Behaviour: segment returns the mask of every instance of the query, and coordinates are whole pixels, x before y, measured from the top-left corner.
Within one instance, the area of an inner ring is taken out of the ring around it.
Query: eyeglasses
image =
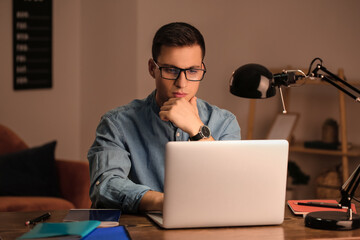
[[[204,63],[201,64],[204,66],[204,69],[200,69],[192,68],[184,69],[176,67],[160,67],[153,59],[153,61],[157,67],[160,71],[162,79],[163,78],[169,80],[177,80],[182,72],[184,72],[185,76],[185,78],[189,81],[201,81],[203,78],[206,72],[206,68]]]

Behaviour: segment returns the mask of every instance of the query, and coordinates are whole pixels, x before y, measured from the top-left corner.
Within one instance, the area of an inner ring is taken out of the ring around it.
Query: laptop
[[[163,212],[150,212],[146,214],[162,228],[191,228],[264,225],[277,225],[282,223],[284,219],[287,172],[288,152],[288,142],[284,140],[240,140],[238,141],[210,141],[188,142],[169,142],[166,146],[164,192]]]

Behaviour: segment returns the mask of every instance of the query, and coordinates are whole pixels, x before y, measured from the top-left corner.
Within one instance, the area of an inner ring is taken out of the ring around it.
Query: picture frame
[[[13,74],[13,88],[15,91],[33,89],[50,89],[53,85],[53,32],[53,0],[13,0]]]
[[[267,135],[267,139],[284,139],[290,141],[292,133],[297,123],[299,117],[299,113],[288,113],[286,114],[278,114],[275,119]]]

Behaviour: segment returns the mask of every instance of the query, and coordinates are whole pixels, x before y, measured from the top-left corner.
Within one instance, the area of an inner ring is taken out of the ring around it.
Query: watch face
[[[201,132],[205,138],[209,138],[211,134],[210,130],[205,124],[203,127],[202,125]]]

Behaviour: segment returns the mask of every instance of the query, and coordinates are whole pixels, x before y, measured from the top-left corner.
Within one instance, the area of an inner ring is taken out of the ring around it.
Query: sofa
[[[30,148],[17,134],[7,127],[0,124],[0,207],[0,212],[11,211],[27,211],[50,210],[59,210],[77,208],[90,208],[91,202],[89,196],[90,177],[89,176],[89,165],[87,161],[73,161],[60,159],[56,159],[54,156],[56,142],[47,145],[45,150],[48,151],[46,162],[40,162],[42,155],[38,153],[39,149],[43,152],[44,147],[34,148]],[[45,166],[49,166],[50,170],[43,170],[44,174],[48,173],[48,178],[53,178],[55,185],[49,185],[49,180],[43,178],[36,181],[36,176],[29,175]],[[46,193],[40,185],[43,185],[48,188]],[[52,152],[48,150],[52,147]],[[21,179],[24,175],[25,179]]]

